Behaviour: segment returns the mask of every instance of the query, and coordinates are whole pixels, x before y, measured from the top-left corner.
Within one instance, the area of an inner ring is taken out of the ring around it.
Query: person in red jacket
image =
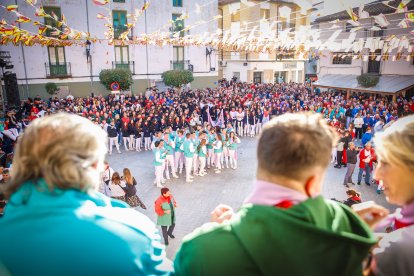
[[[358,180],[357,184],[360,185],[361,183],[363,173],[365,170],[365,184],[369,186],[370,186],[370,178],[373,167],[373,162],[377,160],[376,159],[374,148],[373,150],[369,141],[367,144],[366,142],[364,149],[361,150],[359,156],[359,167]]]
[[[177,206],[176,202],[174,198],[170,193],[168,188],[165,187],[161,189],[161,195],[155,202],[155,211],[157,215],[157,225],[160,225],[161,227],[165,245],[169,245],[168,238],[174,239],[173,231],[175,227],[175,222],[176,218],[175,213],[175,209]]]

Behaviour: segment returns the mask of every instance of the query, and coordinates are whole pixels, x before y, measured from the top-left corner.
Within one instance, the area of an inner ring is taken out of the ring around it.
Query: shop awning
[[[331,74],[327,75],[320,76],[318,80],[312,84],[314,88],[318,87],[325,88],[334,88],[354,92],[359,92],[379,94],[389,94],[393,95],[404,91],[414,87],[414,75],[384,75],[380,76],[378,84],[376,86],[367,88],[365,87],[359,86],[357,79],[358,75],[346,75]]]

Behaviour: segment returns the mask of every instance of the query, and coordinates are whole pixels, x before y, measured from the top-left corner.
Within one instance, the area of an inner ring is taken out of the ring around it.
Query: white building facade
[[[192,88],[211,87],[216,85],[218,77],[216,56],[207,57],[206,48],[193,46],[185,47],[167,45],[163,47],[140,45],[117,46],[109,45],[107,40],[91,44],[91,58],[87,61],[85,46],[58,47],[47,47],[35,46],[29,47],[9,45],[1,47],[1,51],[9,51],[14,68],[10,70],[17,74],[19,90],[21,98],[33,97],[37,95],[48,97],[44,87],[46,82],[55,82],[61,90],[76,96],[86,96],[92,94],[104,94],[109,92],[99,83],[99,74],[101,70],[115,68],[129,68],[133,75],[132,93],[137,94],[145,92],[146,88],[162,82],[161,75],[164,71],[175,69],[192,69],[195,81],[191,84]],[[217,29],[217,21],[210,21],[218,12],[217,2],[213,1],[203,6],[202,12],[196,13],[196,0],[152,0],[148,9],[138,19],[132,30],[131,35],[151,34],[157,31],[172,31],[174,27],[163,29],[170,21],[188,13],[189,17],[182,21],[184,26],[193,25],[201,19],[209,24],[202,24],[184,33],[193,35],[206,33],[215,33]],[[36,7],[43,6],[46,12],[53,12],[59,16],[63,13],[67,20],[67,25],[76,30],[89,32],[92,37],[96,36],[100,39],[104,39],[104,33],[108,28],[104,26],[105,20],[97,19],[97,13],[108,14],[106,10],[89,0],[43,0],[37,2]],[[110,9],[116,34],[118,28],[121,32],[126,23],[131,23],[131,18],[127,15],[134,13],[136,9],[141,9],[144,4],[144,0],[111,0],[105,7]],[[34,20],[44,22],[44,18],[34,16],[35,9],[23,0],[17,0],[18,12]],[[15,15],[2,9],[0,17],[5,18],[7,22],[13,22],[17,19]],[[21,28],[37,33],[39,28],[31,23],[21,23]],[[6,0],[1,3],[5,6],[15,4],[15,0]]]
[[[395,10],[388,8],[381,3],[367,3],[364,10],[370,13],[371,18],[359,19],[362,28],[355,32],[351,29],[356,28],[349,23],[350,17],[345,11],[330,15],[325,16],[316,20],[315,27],[321,29],[321,41],[328,41],[336,31],[341,30],[330,47],[337,48],[337,51],[319,50],[318,58],[319,56],[317,72],[318,77],[334,74],[355,75],[360,75],[365,73],[381,75],[414,75],[414,65],[412,53],[413,48],[412,35],[410,34],[414,29],[412,25],[405,28],[399,26],[400,22],[405,18],[405,13],[401,13],[395,14]],[[398,40],[395,48],[387,52],[389,56],[385,60],[382,58],[385,53],[383,48],[384,40],[393,39],[394,35]],[[344,45],[348,45],[360,39],[364,41],[362,50],[358,52],[348,51],[344,51]],[[382,28],[377,24],[372,16],[378,16],[380,13],[384,13],[389,25]],[[397,51],[402,47],[402,54],[398,58]],[[409,10],[412,10],[414,5],[410,3]]]
[[[231,36],[244,35],[250,35],[252,32],[256,37],[260,34],[271,37],[278,37],[278,34],[287,29],[296,30],[294,29],[304,25],[309,24],[309,17],[307,13],[304,15],[300,13],[301,8],[293,1],[248,1],[226,0],[219,0],[219,14],[223,16],[223,20],[219,22],[219,26],[223,31],[223,33],[230,32]],[[247,82],[263,83],[294,82],[302,82],[304,79],[304,60],[297,59],[294,52],[286,55],[280,55],[277,51],[270,53],[248,53],[240,51],[221,51],[219,54],[219,77],[230,79],[236,76],[240,81]],[[286,16],[280,13],[285,10],[288,11]]]

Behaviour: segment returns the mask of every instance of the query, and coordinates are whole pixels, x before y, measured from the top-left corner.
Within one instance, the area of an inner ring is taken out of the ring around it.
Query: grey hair
[[[32,180],[44,179],[51,190],[56,187],[62,189],[73,189],[86,190],[98,187],[99,183],[99,175],[103,168],[103,163],[107,149],[107,136],[105,131],[88,120],[77,115],[72,115],[65,113],[60,113],[34,120],[26,129],[23,135],[21,135],[16,145],[11,178],[6,190],[6,196],[8,197],[17,190],[21,185],[27,181]]]

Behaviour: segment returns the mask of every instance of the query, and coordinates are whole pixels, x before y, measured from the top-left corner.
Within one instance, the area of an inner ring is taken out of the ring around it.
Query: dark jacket
[[[117,137],[117,131],[116,127],[108,126],[107,130],[108,136],[108,137],[112,138]]]
[[[356,150],[355,149],[353,150],[348,149],[347,152],[347,163],[352,164],[356,164],[357,162],[357,157],[359,152]]]
[[[126,197],[130,197],[136,195],[137,190],[136,189],[137,182],[136,181],[134,177],[133,179],[133,183],[132,185],[126,184],[126,186],[122,188],[125,192]]]

